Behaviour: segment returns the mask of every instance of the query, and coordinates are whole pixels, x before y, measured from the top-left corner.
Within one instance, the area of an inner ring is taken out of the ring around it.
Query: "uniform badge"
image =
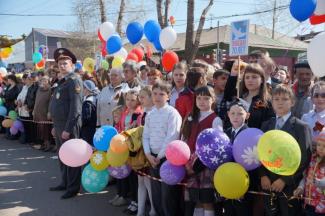
[[[58,91],[56,94],[56,99],[59,99],[60,97],[60,93]]]
[[[78,92],[78,95],[81,91],[81,87],[78,85],[76,85],[75,90],[77,94]]]

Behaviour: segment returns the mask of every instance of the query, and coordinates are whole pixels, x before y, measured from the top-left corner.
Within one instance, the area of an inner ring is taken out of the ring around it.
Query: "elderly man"
[[[53,128],[52,133],[55,137],[56,144],[59,149],[64,142],[70,139],[79,137],[79,132],[81,124],[82,96],[83,87],[82,82],[79,77],[74,73],[74,65],[76,62],[76,58],[72,52],[64,48],[60,48],[54,51],[54,57],[59,67],[61,78],[56,89],[55,89],[51,98],[50,107],[50,111],[53,122]],[[65,191],[67,192],[60,198],[65,199],[73,197],[77,195],[80,189],[81,167],[70,167],[64,164],[60,160],[60,164],[62,179],[60,185],[50,188],[50,191]]]
[[[141,89],[141,84],[138,78],[138,70],[136,62],[131,60],[127,60],[127,61],[123,63],[123,74],[124,72],[125,82],[127,83],[129,88],[135,90],[140,91]]]

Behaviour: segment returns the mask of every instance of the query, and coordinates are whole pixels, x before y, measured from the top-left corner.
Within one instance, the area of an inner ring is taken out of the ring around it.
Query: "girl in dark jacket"
[[[5,105],[8,111],[15,110],[16,106],[15,101],[17,97],[20,92],[20,90],[17,84],[18,84],[18,81],[15,75],[7,75],[8,85],[4,92],[4,93],[3,97],[5,101]]]

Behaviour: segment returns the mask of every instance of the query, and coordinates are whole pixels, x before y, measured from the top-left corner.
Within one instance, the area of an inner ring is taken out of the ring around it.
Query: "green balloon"
[[[102,60],[101,65],[102,68],[106,70],[110,69],[109,68],[109,64],[106,60]]]
[[[4,103],[4,102],[3,98],[0,98],[0,105],[1,107]]]
[[[15,121],[16,120],[18,116],[16,112],[12,110],[11,110],[8,115],[10,119],[11,119]]]

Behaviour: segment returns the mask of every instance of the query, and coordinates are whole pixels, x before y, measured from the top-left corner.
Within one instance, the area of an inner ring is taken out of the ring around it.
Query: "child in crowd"
[[[224,93],[228,78],[230,73],[226,70],[220,69],[213,73],[213,82],[214,90],[216,97],[216,106],[215,111],[222,120],[224,120],[226,119],[227,111],[227,102],[224,98]]]
[[[249,119],[248,107],[240,100],[236,100],[229,105],[228,117],[232,126],[225,131],[230,139],[231,143],[233,143],[238,134],[242,131],[248,128],[247,124],[245,122]],[[238,200],[233,200],[229,199],[224,201],[224,216],[249,216],[253,215],[253,198],[251,194],[246,194],[242,199]],[[259,183],[255,180],[258,179],[254,177],[254,172],[249,172],[250,178],[250,182],[251,188],[253,188],[253,184],[257,185]]]
[[[287,66],[283,66],[279,65],[277,69],[277,71],[276,69],[272,78],[272,87],[276,87],[276,85],[273,85],[274,84],[289,84],[290,82],[290,78]]]
[[[82,124],[81,128],[80,137],[86,141],[91,145],[93,146],[93,137],[96,131],[97,116],[96,113],[97,95],[99,92],[97,88],[94,83],[90,80],[87,80],[83,82],[83,97],[84,95],[82,106],[82,115],[81,113]]]
[[[169,105],[168,104],[170,89],[170,85],[160,82],[154,85],[152,89],[152,95],[154,107],[146,116],[143,135],[143,147],[147,158],[151,165],[150,172],[151,176],[160,178],[159,171],[161,165],[166,160],[165,151],[167,146],[171,141],[179,139],[181,125],[182,121],[180,116],[176,109]],[[155,180],[151,180],[153,205],[158,215],[167,216],[176,216],[180,215],[180,204],[181,188],[178,186],[171,186]]]
[[[302,117],[302,121],[306,122],[308,125],[312,133],[312,137],[314,138],[319,135],[320,132],[324,129],[325,121],[325,83],[324,81],[323,81],[316,82],[311,91],[311,95],[312,101],[314,105],[314,109],[308,113],[303,115]]]
[[[187,187],[185,198],[186,201],[189,201],[194,204],[187,203],[185,215],[193,215],[193,207],[196,203],[194,215],[214,216],[214,194],[213,179],[214,171],[209,169],[202,164],[195,153],[195,148],[196,140],[201,131],[208,128],[217,128],[222,130],[222,120],[213,112],[213,105],[215,101],[215,94],[212,87],[204,86],[196,89],[195,94],[196,101],[191,114],[185,119],[184,126],[182,130],[182,139],[187,142],[191,151],[191,159],[186,166],[188,172]]]
[[[301,152],[301,160],[299,168],[293,175],[287,176],[278,175],[268,170],[262,166],[259,168],[259,172],[261,181],[261,186],[264,191],[268,192],[272,191],[275,195],[276,199],[270,196],[264,196],[264,208],[266,212],[266,215],[275,215],[284,216],[299,215],[300,210],[298,200],[288,200],[283,194],[289,197],[293,195],[293,191],[298,187],[299,183],[303,176],[303,173],[308,164],[309,152],[307,148],[311,143],[311,135],[308,126],[300,120],[292,115],[291,109],[294,105],[294,95],[292,90],[288,87],[284,85],[279,85],[272,91],[272,105],[276,114],[276,118],[273,118],[263,123],[262,130],[265,132],[276,129],[285,131],[294,137],[298,142]]]
[[[305,199],[305,210],[306,216],[320,216],[325,214],[325,154],[325,133],[323,132],[316,137],[317,146],[316,149],[316,154],[313,154],[309,166],[306,171],[306,175],[304,177],[301,181],[298,188],[294,192],[294,196],[299,196],[303,195],[308,199]]]
[[[147,73],[148,81],[148,85],[152,85],[151,86],[158,82],[159,80],[160,82],[162,78],[162,74],[158,69],[154,68],[151,68],[149,72]]]
[[[146,176],[142,176],[138,174],[138,209],[137,216],[144,216],[145,214],[145,209],[147,197],[147,193],[149,196],[150,204],[151,208],[150,209],[149,216],[154,216],[156,215],[156,211],[153,204],[150,179]],[[152,87],[150,86],[145,86],[140,92],[139,99],[142,107],[144,111],[142,118],[141,124],[144,125],[145,123],[145,118],[147,114],[151,111],[154,105],[153,106],[152,95]],[[146,172],[148,171],[148,168],[144,167],[141,171]]]
[[[184,90],[185,86],[186,77],[187,73],[187,67],[186,63],[182,62],[175,64],[172,74],[173,80],[172,84],[173,86],[171,93],[169,104],[174,107],[175,107],[177,98],[178,98],[180,93]]]

